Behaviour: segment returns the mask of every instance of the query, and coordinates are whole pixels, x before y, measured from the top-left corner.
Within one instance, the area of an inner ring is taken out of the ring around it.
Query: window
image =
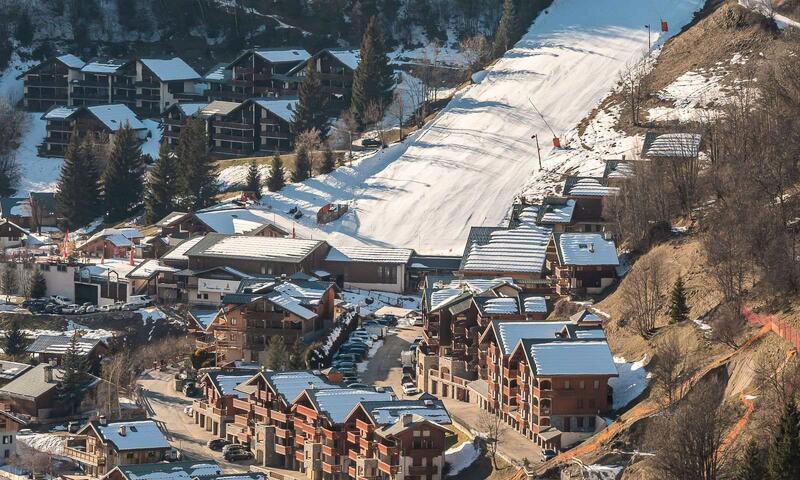
[[[584,408],[584,400],[582,399],[577,399],[577,408],[580,409]]]
[[[594,430],[596,425],[596,420],[594,416],[588,418],[588,425],[590,429]]]
[[[11,444],[13,441],[13,436],[9,435],[4,435],[2,438],[2,444]]]
[[[585,383],[582,379],[580,382],[579,380],[579,388],[581,389],[585,389]]]
[[[567,390],[571,389],[571,385],[569,380],[565,380],[563,386],[563,388]]]
[[[397,282],[396,270],[397,270],[395,266],[387,266],[379,265],[377,268],[378,283],[393,284]]]
[[[594,381],[593,385],[595,390],[599,389],[599,380],[594,380]]]
[[[581,429],[584,427],[584,417],[577,417],[577,426],[580,430]]]

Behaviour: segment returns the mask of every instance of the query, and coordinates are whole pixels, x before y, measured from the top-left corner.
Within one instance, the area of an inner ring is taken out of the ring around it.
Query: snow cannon
[[[554,148],[561,148],[561,143],[559,137],[554,137],[553,140],[553,144]]]

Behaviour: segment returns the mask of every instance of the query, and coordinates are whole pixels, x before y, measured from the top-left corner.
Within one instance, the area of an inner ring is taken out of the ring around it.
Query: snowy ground
[[[447,474],[448,477],[455,476],[470,466],[473,462],[479,458],[481,452],[480,449],[475,442],[466,442],[447,450],[445,453],[445,462],[449,464],[450,468]]]
[[[623,408],[629,404],[645,391],[648,385],[651,374],[645,370],[644,364],[648,357],[644,356],[639,362],[627,363],[623,357],[613,357],[620,377],[609,379],[609,384],[613,389],[613,402],[612,409],[617,410]]]
[[[625,0],[556,0],[547,13],[541,15],[521,41],[491,68],[481,82],[459,93],[431,123],[405,141],[357,162],[353,168],[341,168],[330,175],[319,176],[266,197],[263,203],[272,205],[277,212],[285,212],[297,204],[305,215],[300,221],[318,238],[326,238],[333,244],[367,244],[409,247],[428,254],[460,253],[471,225],[500,225],[515,197],[523,190],[534,193],[552,190],[564,174],[600,170],[602,154],[578,152],[576,126],[612,89],[623,66],[643,55],[648,40],[644,24],[657,22],[661,14],[675,33],[704,2],[696,0],[682,2]],[[333,224],[318,226],[313,222],[318,209],[328,202],[350,202],[352,212]],[[544,171],[537,171],[536,148],[530,137],[540,134]],[[549,141],[553,135],[548,125],[566,148],[554,150]],[[663,43],[665,35],[653,31],[654,44]]]
[[[380,291],[356,290],[346,290],[342,292],[342,297],[346,302],[358,307],[359,313],[363,316],[369,315],[374,313],[383,306],[392,306],[415,310],[421,309],[421,299],[419,296],[398,294]]]
[[[33,449],[42,452],[53,455],[60,456],[63,454],[63,450],[66,443],[66,436],[47,433],[32,433],[34,434],[21,435],[17,435],[18,441],[24,443]]]
[[[377,353],[379,349],[383,346],[384,342],[383,340],[378,340],[372,344],[367,354],[367,358],[360,362],[356,364],[357,370],[360,373],[366,372],[368,368],[370,359],[372,359]]]

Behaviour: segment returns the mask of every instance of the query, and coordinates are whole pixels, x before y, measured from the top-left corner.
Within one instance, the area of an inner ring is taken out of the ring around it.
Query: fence
[[[764,315],[756,313],[746,307],[742,307],[742,313],[748,323],[752,325],[762,326],[767,325],[775,333],[779,335],[788,341],[800,352],[800,332],[795,328],[784,321],[772,315]]]

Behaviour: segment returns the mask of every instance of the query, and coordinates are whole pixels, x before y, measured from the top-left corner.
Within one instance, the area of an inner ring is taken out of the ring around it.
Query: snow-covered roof
[[[576,202],[574,199],[569,199],[562,203],[546,202],[541,206],[541,212],[539,220],[540,223],[570,223],[573,215]]]
[[[68,67],[75,69],[81,69],[86,64],[83,60],[76,56],[71,54],[64,54],[55,58]]]
[[[645,137],[641,156],[644,158],[661,157],[669,157],[690,158],[698,156],[702,137],[700,134],[682,133],[665,133],[661,134],[654,132],[648,132]]]
[[[525,313],[547,313],[547,306],[546,301],[544,297],[535,296],[531,296],[524,299],[524,307]]]
[[[488,299],[483,302],[483,310],[485,314],[493,315],[496,314],[514,314],[519,313],[518,303],[516,298],[504,297],[500,297],[498,298],[492,298]]]
[[[332,424],[340,424],[344,422],[346,417],[355,406],[361,402],[370,401],[387,401],[392,400],[392,393],[388,392],[380,392],[369,390],[342,388],[341,389],[311,390],[307,390],[313,401],[321,412],[326,412]]]
[[[576,178],[573,183],[565,187],[565,194],[571,196],[609,196],[617,194],[619,192],[619,188],[615,187],[610,187],[602,183],[600,179],[588,177],[582,177],[580,178]]]
[[[183,114],[188,117],[195,115],[199,111],[207,106],[208,106],[208,102],[197,102],[193,103],[182,103],[176,104],[176,108],[180,109]]]
[[[127,274],[127,278],[140,279],[147,279],[159,272],[169,272],[173,273],[178,271],[178,269],[165,265],[163,265],[156,259],[150,259],[141,263],[133,270]]]
[[[402,415],[407,414],[415,414],[429,421],[442,425],[452,424],[452,420],[443,403],[439,400],[420,400],[372,401],[366,401],[361,403],[363,408],[371,418],[376,425],[392,425],[399,421]]]
[[[482,245],[477,243],[467,246],[468,250],[461,270],[470,271],[503,272],[541,272],[544,264],[546,250],[552,231],[551,227],[532,224],[526,221],[516,228],[512,229],[502,229],[494,231],[490,234],[488,243]]]
[[[326,379],[307,371],[292,371],[290,372],[277,372],[265,373],[264,376],[277,394],[283,397],[287,404],[293,402],[304,389],[315,389],[319,390],[328,389],[338,389],[342,387],[327,383]]]
[[[178,57],[168,59],[141,59],[140,62],[145,66],[156,76],[162,81],[167,82],[171,81],[194,80],[202,78],[197,72],[182,59]]]
[[[342,63],[352,70],[356,69],[360,60],[360,50],[330,49],[327,51],[334,57]]]
[[[302,306],[298,300],[288,295],[278,292],[273,292],[265,296],[268,301],[298,316],[303,319],[308,320],[318,317],[316,313]]]
[[[253,377],[253,373],[243,374],[227,374],[220,372],[210,372],[208,375],[210,380],[212,381],[219,391],[221,395],[228,395],[235,396],[238,398],[247,398],[247,394],[236,389],[237,386],[248,381]]]
[[[95,422],[94,426],[101,438],[112,443],[118,451],[149,449],[171,448],[166,437],[155,422],[151,420],[143,421],[120,422],[103,425]]]
[[[295,108],[299,101],[297,97],[286,97],[284,98],[261,98],[253,99],[253,101],[263,108],[271,112],[286,122],[292,122]]]
[[[120,465],[116,467],[123,475],[128,480],[190,480],[194,478],[203,478],[212,477],[217,478],[222,474],[222,470],[218,464],[211,460],[204,460],[200,461],[175,462],[167,463],[152,463],[129,465]]]
[[[304,303],[314,305],[318,305],[327,289],[320,285],[319,288],[315,288],[316,284],[310,284],[310,282],[304,282],[286,281],[275,286],[274,290],[294,298],[300,300]]]
[[[39,335],[26,349],[27,353],[65,354],[70,348],[72,337],[67,335]],[[103,341],[96,338],[92,339],[83,337],[76,339],[76,346],[77,352],[81,355],[87,355],[99,344]]]
[[[591,340],[541,341],[524,339],[522,343],[531,361],[535,366],[536,374],[544,376],[597,375],[604,375],[617,376],[618,372],[610,350],[606,341]]]
[[[359,262],[376,263],[407,264],[413,253],[412,249],[382,247],[364,245],[360,246],[350,246],[332,247],[329,252],[325,260],[331,262]]]
[[[88,111],[92,114],[111,131],[115,132],[127,124],[134,130],[147,130],[147,127],[137,118],[136,114],[125,105],[121,104],[113,104],[111,105],[101,105],[86,107]]]
[[[117,247],[128,247],[133,246],[132,240],[136,239],[140,239],[144,237],[142,233],[137,228],[106,228],[94,234],[87,240],[76,247],[81,248],[101,238],[111,243]]]
[[[204,78],[209,81],[215,82],[219,82],[225,80],[225,71],[227,68],[227,63],[220,63],[211,68],[205,75]]]
[[[298,63],[308,60],[312,55],[304,49],[258,49],[253,52],[260,57],[272,63]]]
[[[200,114],[205,116],[218,115],[226,115],[230,113],[241,106],[242,103],[217,100],[215,100],[199,110]]]
[[[199,242],[186,252],[186,256],[211,256],[241,258],[254,258],[263,261],[273,261],[293,263],[299,263],[324,243],[322,241],[288,238],[244,236],[240,235],[227,235],[212,233],[207,235]]]
[[[611,240],[604,239],[602,235],[597,233],[563,233],[555,235],[555,241],[561,265],[597,266],[610,265],[619,265],[619,260],[616,251],[615,243]]]
[[[466,295],[481,294],[489,291],[503,285],[508,285],[515,286],[513,279],[509,277],[487,278],[475,278],[453,279],[449,280],[449,283],[435,283],[431,285],[430,300],[428,308],[430,312],[449,305],[453,301]]]
[[[62,120],[67,119],[75,113],[81,107],[59,106],[55,106],[46,112],[42,117],[43,119],[50,120]]]
[[[195,217],[216,233],[229,234],[247,234],[265,225],[274,225],[271,219],[276,215],[263,210],[242,208],[212,210],[195,213]]]
[[[502,321],[494,321],[492,324],[496,334],[498,343],[505,354],[510,355],[521,339],[552,339],[556,338],[556,334],[562,331],[567,323],[565,322],[524,322]]]
[[[201,307],[197,307],[189,310],[191,317],[195,319],[196,323],[200,326],[205,330],[210,326],[219,314],[219,309],[205,308]]]
[[[126,60],[113,59],[109,60],[95,60],[85,64],[81,69],[81,72],[97,74],[113,74],[120,68],[128,63]]]
[[[205,237],[202,236],[198,236],[186,240],[181,243],[161,257],[162,260],[183,261],[188,261],[188,257],[186,256],[186,252],[193,247]]]

